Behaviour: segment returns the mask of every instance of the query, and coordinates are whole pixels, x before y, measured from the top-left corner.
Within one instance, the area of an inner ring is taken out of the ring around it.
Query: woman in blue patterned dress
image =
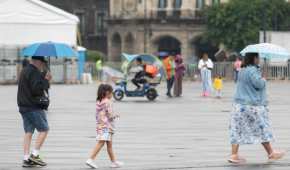
[[[280,152],[273,149],[271,143],[274,139],[272,134],[270,122],[268,116],[268,105],[266,95],[266,79],[262,77],[261,71],[259,67],[260,62],[259,57],[257,53],[248,53],[244,60],[243,67],[239,74],[236,92],[234,99],[233,113],[231,113],[230,126],[230,141],[232,145],[232,153],[230,158],[228,161],[231,163],[244,163],[245,159],[241,158],[238,153],[239,145],[248,144],[254,144],[261,143],[265,149],[268,155],[269,160],[276,160],[280,159],[284,156],[284,152]]]

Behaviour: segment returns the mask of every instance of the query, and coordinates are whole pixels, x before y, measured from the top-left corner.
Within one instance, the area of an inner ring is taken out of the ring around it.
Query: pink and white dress
[[[111,141],[112,139],[112,135],[114,134],[115,128],[114,122],[117,117],[117,116],[113,111],[112,103],[109,99],[105,99],[100,102],[98,101],[96,105],[96,127],[97,135],[96,139],[99,141]]]

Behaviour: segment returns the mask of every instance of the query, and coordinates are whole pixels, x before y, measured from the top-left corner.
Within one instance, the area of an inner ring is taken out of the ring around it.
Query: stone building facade
[[[109,0],[42,0],[52,5],[71,13],[79,17],[80,22],[79,26],[80,40],[80,44],[88,49],[93,50],[97,50],[102,52],[106,54],[108,49],[107,44],[107,24],[106,19],[109,15],[109,4],[110,6]]]
[[[172,54],[182,54],[186,60],[189,60],[200,55],[201,51],[196,42],[200,39],[200,36],[204,30],[204,20],[201,14],[201,9],[207,5],[211,5],[214,3],[222,3],[227,0],[110,0],[110,13],[108,21],[108,56],[110,61],[119,61],[121,52],[130,53],[143,53],[156,54],[159,52],[166,52]]]

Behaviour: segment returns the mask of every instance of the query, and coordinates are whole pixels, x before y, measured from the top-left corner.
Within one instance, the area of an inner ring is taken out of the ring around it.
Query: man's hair
[[[137,62],[142,63],[142,58],[138,57],[136,60]]]
[[[44,63],[48,62],[46,61],[44,56],[32,56],[31,58],[32,60],[36,60],[40,61]]]

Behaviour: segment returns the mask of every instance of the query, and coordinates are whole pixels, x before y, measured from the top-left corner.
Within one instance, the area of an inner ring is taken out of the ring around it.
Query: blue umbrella
[[[284,48],[274,44],[266,43],[262,43],[260,44],[248,45],[247,47],[240,52],[244,57],[246,53],[258,53],[261,58],[268,59],[290,59],[290,54],[288,50]]]
[[[127,61],[130,62],[135,59],[135,58],[139,56],[138,54],[132,54],[122,53],[122,57]]]
[[[160,51],[159,53],[158,51],[158,56],[162,57],[166,57],[170,54],[168,52],[164,51]]]
[[[130,54],[122,53],[122,56],[126,62],[130,63],[136,60],[137,58],[141,58],[142,60],[142,61],[150,63],[156,63],[160,62],[158,63],[162,62],[156,57],[152,55],[146,54]]]
[[[63,43],[49,42],[45,42],[43,43],[36,43],[28,46],[22,50],[21,55],[22,56],[39,56],[56,57],[76,57],[77,55],[76,51],[72,49],[69,45]]]

